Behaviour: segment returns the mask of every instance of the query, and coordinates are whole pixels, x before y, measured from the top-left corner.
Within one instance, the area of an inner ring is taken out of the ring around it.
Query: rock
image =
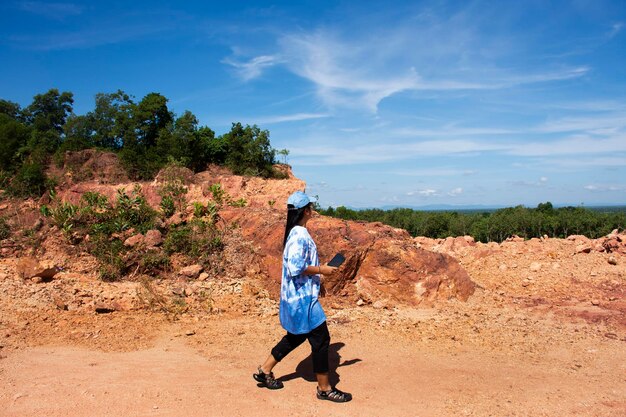
[[[196,334],[195,330],[191,329],[189,329],[185,331],[185,335],[187,336],[191,336]]]
[[[540,270],[541,268],[541,264],[537,262],[532,262],[529,268],[531,271],[536,272]]]
[[[185,297],[187,296],[186,287],[185,285],[177,285],[179,286],[175,286],[171,289],[172,293],[173,294],[180,297]]]
[[[387,308],[387,303],[382,300],[378,300],[374,302],[372,306],[377,309],[382,309]]]
[[[600,301],[596,299],[592,299],[594,300],[591,300],[591,304],[594,306],[599,306],[600,302]]]
[[[507,264],[500,264],[498,268],[499,270],[503,272],[507,270],[508,269],[506,265]]]
[[[615,229],[605,237],[609,238],[615,238],[619,237],[619,229]]]
[[[592,247],[590,244],[586,243],[586,244],[577,245],[575,251],[576,254],[583,253],[590,253],[592,249]]]
[[[183,223],[184,220],[182,214],[177,212],[167,219],[165,223],[168,226],[178,225],[182,223]]]
[[[200,273],[203,271],[203,267],[201,265],[195,264],[193,265],[187,266],[178,271],[179,275],[181,275],[194,279],[198,278]]]
[[[144,236],[140,233],[130,237],[124,241],[124,245],[130,247],[135,247],[141,245],[144,241]]]
[[[111,313],[117,310],[116,306],[115,306],[111,304],[96,304],[94,307],[95,312],[98,314],[104,314]]]
[[[147,247],[155,247],[160,245],[164,242],[163,241],[162,235],[160,231],[153,229],[154,230],[150,230],[146,233],[144,241]]]
[[[201,281],[205,281],[209,278],[209,274],[205,272],[203,272],[198,276],[198,280]]]
[[[21,257],[17,263],[16,268],[18,275],[25,279],[39,278],[38,282],[49,281],[60,271],[60,268],[51,261],[47,261],[45,260],[40,262],[36,259],[31,257]]]
[[[612,265],[617,265],[617,260],[614,255],[613,257],[611,254],[608,259],[608,263]]]
[[[32,228],[32,230],[37,231],[39,231],[42,227],[44,223],[42,219],[40,218],[38,218],[34,224]]]
[[[405,231],[378,223],[350,221],[322,216],[316,216],[306,226],[314,240],[322,261],[329,259],[337,252],[342,252],[347,259],[338,272],[325,278],[324,286],[328,295],[342,295],[356,300],[360,298],[368,303],[383,299],[395,305],[414,305],[453,298],[465,301],[475,292],[475,284],[456,258],[416,247],[416,243],[421,243],[424,248],[431,245],[413,238]],[[282,263],[282,235],[284,231],[284,213],[268,207],[265,199],[260,206],[249,206],[244,210],[224,206],[219,215],[228,223],[236,222],[244,238],[258,244],[254,253],[268,278],[264,284],[271,297],[278,297]],[[467,241],[460,237],[460,244],[467,247]],[[281,193],[293,191],[285,188]]]
[[[363,299],[359,298],[357,302],[356,301],[357,306],[363,306],[365,303]]]
[[[608,253],[613,252],[614,252],[619,250],[620,246],[620,241],[618,237],[613,237],[606,239],[602,244],[602,245]]]
[[[524,240],[525,239],[517,235],[513,235],[505,240],[507,242],[523,242]]]

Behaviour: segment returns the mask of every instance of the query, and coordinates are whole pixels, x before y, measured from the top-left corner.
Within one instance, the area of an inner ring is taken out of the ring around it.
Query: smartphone
[[[335,267],[339,267],[345,260],[345,258],[342,253],[338,253],[326,264],[329,266]]]

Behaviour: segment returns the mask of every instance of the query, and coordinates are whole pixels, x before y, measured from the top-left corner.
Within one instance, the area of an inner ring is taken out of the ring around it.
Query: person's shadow
[[[340,342],[332,343],[329,347],[329,381],[332,386],[336,386],[340,380],[339,374],[337,372],[337,368],[341,366],[348,366],[363,360],[357,358],[341,362],[341,356],[338,351],[346,344]],[[313,370],[313,365],[312,356],[311,354],[299,363],[293,373],[287,374],[276,379],[285,382],[300,377],[310,382],[317,382],[316,376]]]

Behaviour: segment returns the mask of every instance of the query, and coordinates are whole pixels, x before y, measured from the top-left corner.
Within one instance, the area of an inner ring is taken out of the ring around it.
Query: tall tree
[[[158,93],[149,93],[142,99],[134,109],[134,121],[137,132],[137,138],[139,143],[146,148],[152,147],[156,144],[160,130],[166,128],[168,124],[172,122],[173,118],[172,113],[168,110],[167,103],[167,98]]]
[[[33,102],[27,108],[28,119],[35,129],[42,132],[49,131],[55,131],[61,135],[67,116],[72,113],[73,99],[73,94],[70,92],[59,93],[58,89],[51,89],[46,93],[37,95],[33,98]]]
[[[127,142],[133,142],[136,135],[133,117],[134,111],[136,105],[130,96],[121,90],[114,93],[98,93],[95,97],[95,109],[89,115],[92,117],[94,125],[94,133],[93,142],[95,146],[107,149],[119,149]]]

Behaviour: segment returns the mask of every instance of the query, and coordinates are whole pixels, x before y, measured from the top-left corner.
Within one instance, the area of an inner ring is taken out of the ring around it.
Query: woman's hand
[[[304,273],[307,275],[331,275],[335,273],[335,271],[339,268],[326,265],[322,265],[318,266],[309,266],[305,269]]]
[[[326,265],[322,265],[318,268],[320,268],[320,273],[323,275],[333,275],[336,271],[339,268]]]

